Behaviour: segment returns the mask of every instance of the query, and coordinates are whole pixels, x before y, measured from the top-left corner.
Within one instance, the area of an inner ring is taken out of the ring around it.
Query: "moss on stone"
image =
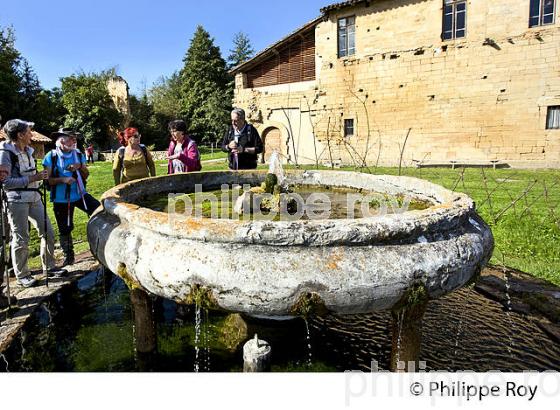
[[[276,175],[271,173],[268,173],[265,178],[264,185],[264,189],[266,193],[272,194],[274,191],[275,186],[278,184],[278,179]]]
[[[403,296],[395,305],[392,310],[395,313],[399,312],[403,310],[408,311],[414,310],[415,308],[419,308],[423,310],[429,299],[428,293],[424,284],[416,284],[407,290]]]
[[[295,304],[291,307],[290,312],[295,315],[301,316],[305,318],[309,317],[311,315],[322,316],[328,313],[328,310],[325,305],[323,300],[315,293],[308,292],[301,295]]]
[[[212,290],[203,286],[198,284],[191,285],[190,293],[186,296],[185,301],[186,304],[195,305],[207,309],[218,309],[219,307],[213,295]]]
[[[127,287],[132,290],[136,289],[140,289],[142,288],[138,281],[129,274],[126,266],[124,263],[120,262],[117,267],[117,275],[122,278]]]

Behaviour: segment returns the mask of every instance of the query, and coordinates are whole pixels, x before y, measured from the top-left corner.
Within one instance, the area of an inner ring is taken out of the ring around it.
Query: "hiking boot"
[[[30,275],[25,277],[17,279],[17,283],[22,286],[28,288],[32,287],[36,285],[37,281],[33,276]]]
[[[65,259],[64,259],[62,264],[61,267],[70,266],[68,265],[73,265],[75,262],[75,258],[73,254],[71,255],[65,255]]]
[[[4,309],[8,307],[8,298],[4,294],[0,294],[0,309]],[[17,305],[17,299],[15,296],[11,295],[10,298],[11,305],[13,306]]]
[[[47,270],[47,274],[50,278],[52,276],[55,277],[62,277],[64,276],[69,272],[65,269],[55,267]]]
[[[73,244],[72,236],[70,233],[65,235],[60,235],[60,245],[64,255],[64,260],[62,266],[72,265],[75,261]]]

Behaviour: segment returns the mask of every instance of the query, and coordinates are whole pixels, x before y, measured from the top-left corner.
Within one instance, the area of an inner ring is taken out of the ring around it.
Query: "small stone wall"
[[[167,151],[150,151],[151,154],[154,160],[164,160],[166,159]],[[100,154],[101,157],[100,160],[108,161],[112,162],[115,154],[117,153],[115,152],[105,152]]]

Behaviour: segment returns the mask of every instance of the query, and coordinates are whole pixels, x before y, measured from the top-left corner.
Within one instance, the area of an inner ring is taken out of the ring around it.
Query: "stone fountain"
[[[396,369],[396,360],[416,360],[422,314],[429,299],[437,298],[472,281],[488,261],[493,250],[493,238],[490,229],[476,213],[474,202],[467,196],[417,178],[334,171],[285,171],[286,180],[291,184],[350,189],[411,197],[431,203],[427,209],[352,219],[324,219],[277,221],[197,218],[193,216],[176,217],[138,205],[143,198],[170,193],[192,193],[198,183],[206,191],[218,189],[224,184],[257,186],[265,181],[267,172],[254,170],[236,172],[224,171],[177,174],[129,182],[107,191],[102,198],[102,206],[88,223],[88,239],[92,251],[102,264],[123,278],[129,287],[183,303],[198,303],[213,308],[259,316],[280,317],[319,313],[354,314],[390,309],[394,316],[394,346],[399,345],[392,366]]]

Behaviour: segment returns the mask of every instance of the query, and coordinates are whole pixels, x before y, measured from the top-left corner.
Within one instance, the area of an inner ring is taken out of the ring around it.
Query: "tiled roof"
[[[32,139],[31,137],[32,142],[43,143],[49,143],[53,141],[49,138],[35,131],[32,131]],[[0,130],[0,140],[2,140],[6,139],[6,136],[3,130]]]
[[[235,67],[233,67],[230,71],[233,75],[240,71],[245,70],[257,64],[270,55],[274,50],[291,40],[295,36],[306,31],[315,26],[320,22],[329,11],[339,9],[344,7],[356,5],[362,3],[368,3],[372,0],[350,0],[343,2],[335,3],[324,7],[320,9],[321,15],[313,20],[305,24],[275,43],[259,52],[254,57]]]
[[[361,3],[366,2],[366,0],[350,0],[348,1],[331,4],[320,9],[321,13],[326,13],[332,10],[334,10],[354,5]]]
[[[321,16],[309,22],[300,27],[280,40],[256,54],[254,57],[235,67],[230,70],[233,74],[256,64],[264,58],[268,57],[272,51],[280,46],[285,43],[291,40],[297,34],[305,32],[320,22],[323,16]]]

